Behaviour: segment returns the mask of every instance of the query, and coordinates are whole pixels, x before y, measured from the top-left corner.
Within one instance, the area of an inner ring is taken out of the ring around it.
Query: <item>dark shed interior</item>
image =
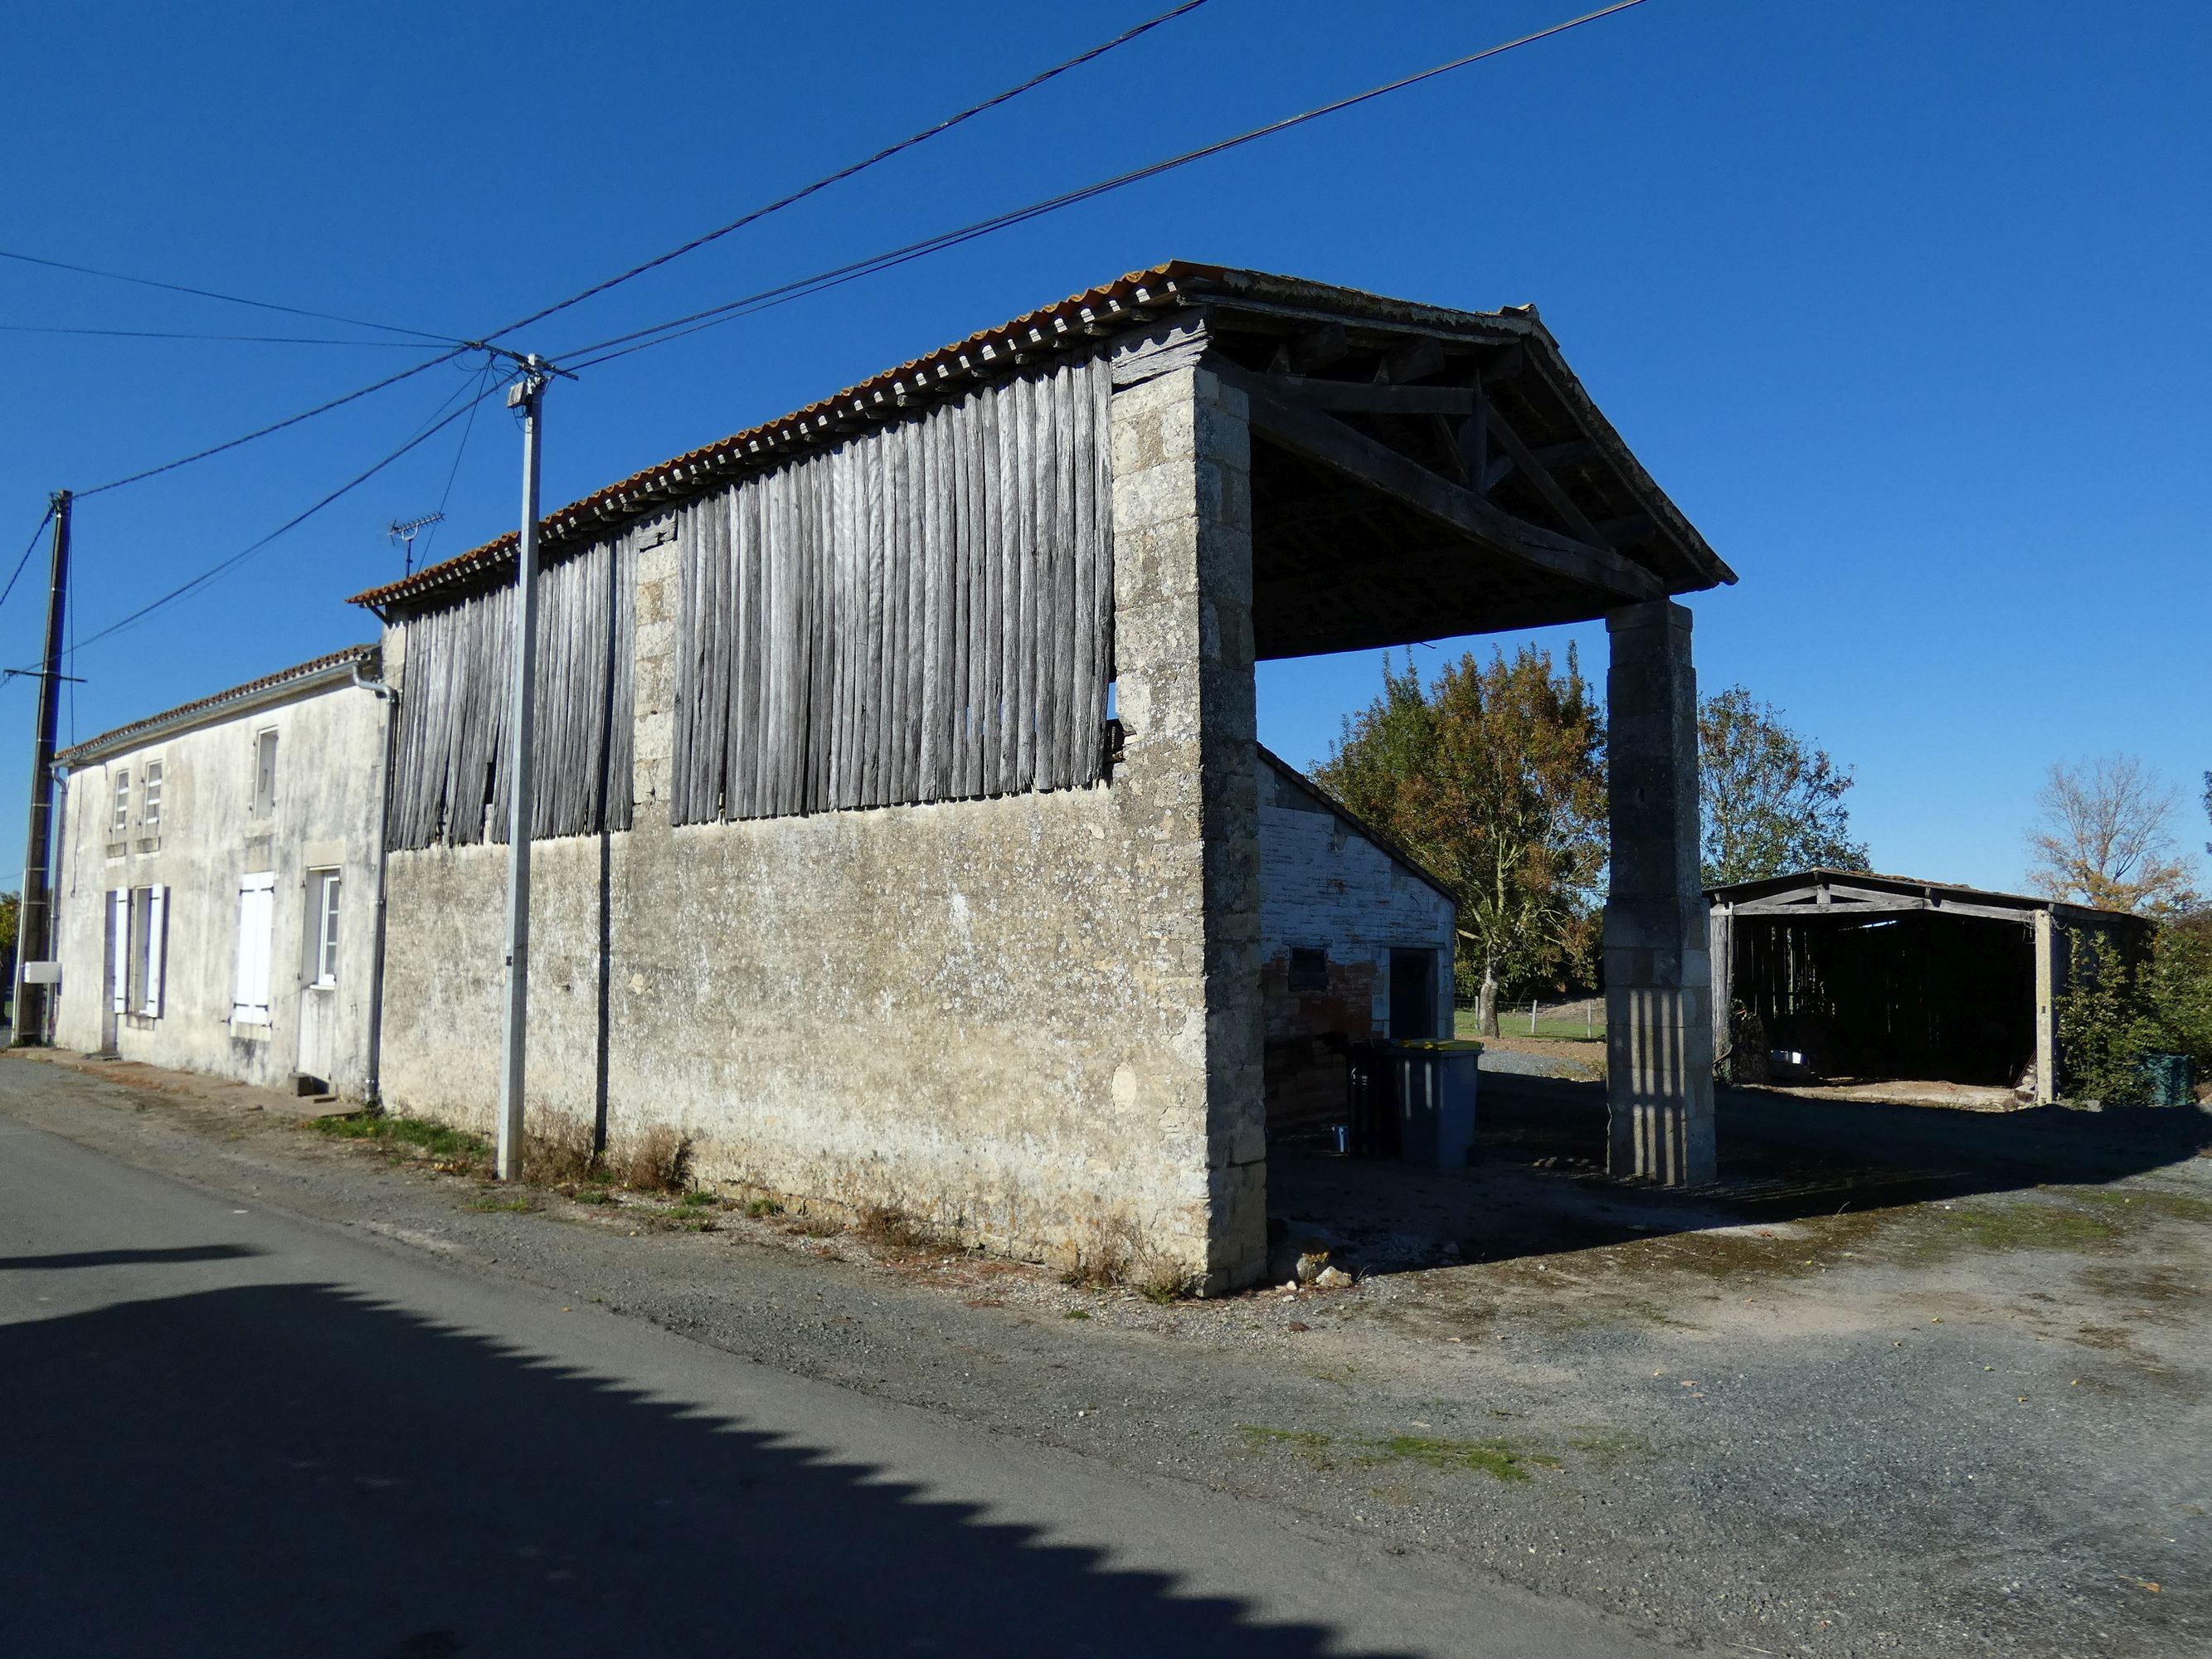
[[[1813,918],[1744,917],[1735,921],[1733,1036],[1739,1073],[1756,1068],[1746,1049],[1765,1048],[1775,1076],[1797,1073],[1830,1080],[1923,1079],[2010,1087],[2034,1064],[2033,927],[2021,921],[1923,912],[1869,920],[1846,914]],[[1772,1065],[1772,1051],[1803,1054],[1802,1063]]]

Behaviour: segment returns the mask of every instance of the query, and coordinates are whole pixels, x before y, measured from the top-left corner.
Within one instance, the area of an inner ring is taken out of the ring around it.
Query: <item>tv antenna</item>
[[[404,575],[412,575],[412,547],[416,536],[427,527],[441,522],[445,515],[441,510],[404,522],[395,521],[390,526],[388,533],[393,540],[402,545],[404,555]]]

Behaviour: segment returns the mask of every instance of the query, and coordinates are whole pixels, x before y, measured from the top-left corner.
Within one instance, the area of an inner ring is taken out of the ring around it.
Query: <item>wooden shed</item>
[[[2056,1100],[2059,1070],[2057,999],[2084,937],[2101,937],[2124,951],[2140,948],[2149,925],[2138,916],[2025,896],[1885,875],[1819,868],[1708,889],[1717,1057],[1725,1076],[1740,1085],[1779,1080],[1924,1080],[2018,1088],[2040,1104]]]

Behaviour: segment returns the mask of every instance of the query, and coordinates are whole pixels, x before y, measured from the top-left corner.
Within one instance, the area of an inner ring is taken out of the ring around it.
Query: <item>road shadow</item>
[[[9,1545],[0,1552],[0,1652],[15,1655],[530,1656],[744,1650],[778,1654],[1182,1654],[1297,1659],[1338,1650],[1325,1627],[1256,1624],[1241,1601],[1179,1595],[1167,1576],[1109,1568],[1097,1550],[1060,1546],[749,1425],[661,1401],[326,1285],[288,1285],[222,1289],[0,1327],[0,1401],[9,1425]]]
[[[1767,1090],[1719,1089],[1715,1102],[1721,1180],[1711,1187],[1677,1194],[1605,1176],[1607,1112],[1603,1085],[1484,1072],[1478,1109],[1478,1160],[1471,1170],[1443,1171],[1323,1155],[1311,1149],[1269,1148],[1269,1206],[1283,1254],[1303,1235],[1322,1238],[1361,1270],[1376,1273],[1565,1253],[1672,1233],[1753,1222],[1786,1221],[2055,1185],[2098,1185],[2181,1162],[2212,1148],[2212,1117],[2188,1108],[2087,1113],[2052,1106],[1999,1114],[1808,1098]]]
[[[236,1244],[210,1244],[155,1249],[116,1249],[0,1258],[0,1271],[66,1270],[128,1265],[159,1265],[241,1259],[264,1254],[255,1247]]]

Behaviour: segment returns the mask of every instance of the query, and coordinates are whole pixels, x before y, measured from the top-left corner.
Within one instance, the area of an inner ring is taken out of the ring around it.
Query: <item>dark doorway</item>
[[[1389,1036],[1395,1041],[1432,1039],[1436,1036],[1437,998],[1435,992],[1435,951],[1422,949],[1393,949],[1389,957]]]

